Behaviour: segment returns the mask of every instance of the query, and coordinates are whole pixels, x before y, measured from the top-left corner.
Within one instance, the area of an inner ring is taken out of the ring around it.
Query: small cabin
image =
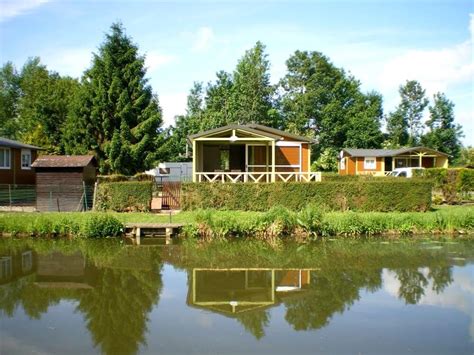
[[[193,157],[192,162],[192,178],[194,182],[251,182],[256,183],[260,182],[293,181],[320,181],[320,173],[311,172],[310,165],[310,155],[311,145],[315,143],[313,139],[297,135],[277,129],[257,124],[236,125],[232,124],[192,135],[188,137],[188,142],[192,147]]]
[[[36,158],[39,150],[42,150],[42,148],[17,141],[0,137],[0,184],[11,185],[35,185],[35,172],[32,168],[32,164]]]
[[[97,168],[97,163],[95,157],[91,155],[63,156],[47,156],[45,155],[38,158],[32,165],[35,169],[36,173],[36,197],[37,195],[36,208],[39,211],[81,211],[92,207],[93,187],[96,180]]]
[[[448,155],[430,148],[424,147],[409,147],[411,148],[387,149],[344,149],[340,152],[338,169],[339,175],[362,175],[385,176],[397,168],[410,168],[414,167],[427,168],[448,168]]]

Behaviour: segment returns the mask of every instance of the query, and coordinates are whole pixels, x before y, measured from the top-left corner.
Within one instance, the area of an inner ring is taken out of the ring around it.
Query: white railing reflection
[[[211,182],[232,183],[245,182],[255,183],[276,181],[285,182],[321,182],[321,172],[275,172],[273,180],[272,172],[196,172],[196,182]]]

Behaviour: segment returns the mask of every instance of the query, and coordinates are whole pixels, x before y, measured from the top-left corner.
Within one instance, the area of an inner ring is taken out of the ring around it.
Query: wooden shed
[[[95,157],[91,155],[79,155],[75,156],[39,156],[31,166],[35,168],[36,174],[36,197],[37,195],[36,208],[39,211],[78,211],[91,208],[92,204],[93,189],[96,178],[97,163]]]

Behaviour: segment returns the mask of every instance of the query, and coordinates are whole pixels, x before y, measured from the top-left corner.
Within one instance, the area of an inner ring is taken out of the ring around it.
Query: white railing
[[[377,177],[389,176],[391,172],[392,171],[362,171],[357,173],[359,174],[357,175],[368,175],[372,176]]]
[[[271,182],[273,181],[271,172],[196,172],[196,182],[219,182],[223,183],[228,182],[232,183],[245,182],[251,182],[255,183],[264,182]],[[275,172],[275,181],[290,182],[309,182],[313,181],[317,182],[321,182],[321,172]]]

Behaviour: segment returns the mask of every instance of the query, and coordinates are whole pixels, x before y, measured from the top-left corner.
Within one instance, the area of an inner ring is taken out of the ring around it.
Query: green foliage
[[[312,171],[328,171],[337,172],[338,168],[338,153],[335,149],[331,148],[326,148],[321,154],[317,160],[313,163],[311,167]]]
[[[100,183],[97,188],[96,195],[96,210],[101,211],[109,211],[109,210],[122,212],[127,211],[149,211],[151,206],[152,193],[153,189],[153,182],[149,181],[127,181],[125,182],[120,182]]]
[[[64,153],[63,138],[63,129],[71,111],[73,99],[79,88],[78,81],[69,77],[61,77],[57,73],[50,71],[41,63],[39,57],[29,58],[19,74],[11,63],[5,63],[0,72],[0,136],[16,139],[20,139],[24,142],[45,147],[49,153]]]
[[[468,168],[474,169],[474,147],[468,147],[462,148],[460,153],[460,157],[457,163],[461,166]]]
[[[182,207],[185,211],[200,208],[213,208],[227,210],[237,210],[268,211],[272,206],[281,205],[291,210],[299,210],[310,203],[326,206],[332,210],[385,211],[427,211],[431,205],[431,182],[413,179],[409,180],[402,180],[394,178],[375,178],[344,181],[329,181],[317,183],[286,183],[264,184],[221,184],[189,183],[183,184],[182,199]]]
[[[81,229],[80,235],[87,238],[96,238],[115,237],[123,235],[124,228],[123,224],[119,220],[112,216],[104,214],[105,215],[95,215],[88,219]]]
[[[474,232],[474,217],[473,208],[441,209],[434,212],[375,212],[363,213],[350,211],[346,212],[329,212],[317,205],[311,204],[302,210],[297,212],[278,206],[262,213],[250,213],[241,217],[236,216],[234,212],[229,211],[201,210],[196,213],[195,224],[187,226],[185,235],[190,238],[197,238],[204,241],[248,238],[265,241],[275,247],[281,247],[281,240],[293,240],[299,242],[337,236],[354,238],[364,236],[394,235],[403,236],[415,234],[435,234],[463,232]]]
[[[433,102],[434,100],[433,106],[429,106],[430,119],[425,123],[429,130],[422,138],[422,143],[426,146],[448,154],[450,161],[456,161],[460,155],[461,145],[460,138],[462,135],[462,129],[460,125],[454,123],[454,104],[442,93],[438,93],[434,95]]]
[[[272,102],[271,98],[274,90],[270,83],[270,65],[267,54],[265,52],[265,47],[261,42],[257,42],[253,48],[245,52],[244,56],[240,59],[234,72],[233,79],[234,83],[233,87],[232,108],[232,122],[241,124],[248,123],[257,123],[273,127],[278,126],[278,122],[274,121],[275,117],[271,115],[272,109]]]
[[[422,126],[421,120],[423,112],[428,104],[428,100],[425,96],[425,90],[421,87],[420,83],[414,80],[409,80],[404,85],[400,86],[399,91],[401,98],[401,102],[395,111],[388,116],[387,123],[388,138],[391,147],[397,147],[406,145],[411,146],[416,146],[420,141]]]
[[[20,81],[20,76],[14,66],[11,62],[6,62],[0,69],[0,137],[4,137],[12,139],[18,139],[19,125],[17,118],[17,102],[21,94]]]
[[[361,92],[360,82],[332,64],[326,56],[318,52],[296,51],[287,61],[287,75],[280,81],[281,105],[284,118],[284,128],[291,132],[312,137],[317,137],[319,143],[312,150],[315,159],[320,153],[329,148],[339,151],[342,147],[357,146],[368,148],[379,148],[382,138],[380,128],[380,121],[382,117],[382,104],[380,96],[376,93],[365,94]]]
[[[152,92],[151,87],[147,84],[145,63],[145,57],[138,55],[138,48],[126,34],[122,25],[116,23],[111,26],[111,32],[107,34],[104,43],[100,46],[98,55],[94,55],[92,66],[84,73],[80,92],[74,108],[74,114],[69,121],[66,139],[68,143],[67,148],[67,153],[82,153],[92,150],[98,159],[100,170],[103,174],[110,172],[131,175],[149,168],[155,163],[158,146],[160,141],[159,128],[162,122],[161,113],[157,97]]]
[[[460,168],[455,169],[437,168],[430,168],[417,171],[416,175],[433,181],[435,190],[441,191],[444,201],[449,204],[454,204],[459,202],[463,199],[472,199],[472,195],[474,192],[474,169]]]

